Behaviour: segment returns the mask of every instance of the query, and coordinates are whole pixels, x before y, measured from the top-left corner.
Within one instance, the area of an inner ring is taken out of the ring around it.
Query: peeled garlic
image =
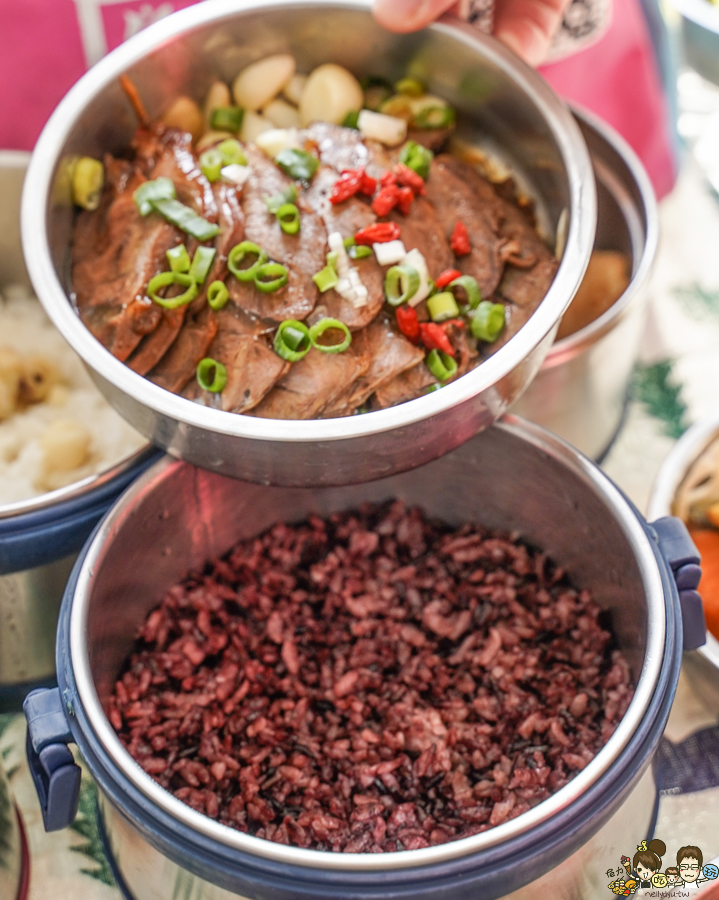
[[[41,445],[44,453],[45,469],[46,473],[71,471],[80,467],[87,461],[89,455],[91,436],[87,429],[72,419],[60,419],[52,423],[41,437]]]
[[[278,128],[298,128],[300,125],[300,118],[298,110],[282,99],[276,98],[263,109],[262,114]]]
[[[237,105],[243,107],[246,111],[257,111],[268,103],[279,94],[295,73],[295,60],[290,54],[279,54],[273,56],[269,56],[250,65],[240,72],[233,83],[232,92]]]
[[[407,123],[401,119],[363,109],[359,114],[357,126],[360,132],[367,138],[376,140],[388,146],[397,146],[405,140],[407,132]]]
[[[307,76],[302,74],[295,74],[285,86],[282,93],[294,106],[299,106],[301,96],[307,81]]]
[[[20,357],[11,347],[0,346],[0,421],[11,416],[15,411],[19,403],[20,382],[22,373],[22,362]]]
[[[23,359],[19,395],[22,403],[38,403],[45,400],[52,388],[59,380],[59,372],[54,363],[39,355],[34,354]]]
[[[358,81],[351,73],[339,65],[325,64],[314,70],[309,76],[300,100],[299,110],[302,125],[305,126],[314,121],[318,121],[342,124],[348,112],[358,111],[362,108],[364,97]]]
[[[271,122],[262,116],[250,111],[245,111],[242,125],[240,133],[240,139],[246,143],[255,142],[258,136],[266,131],[275,129]]]
[[[190,133],[194,141],[198,140],[202,135],[205,128],[204,117],[197,103],[188,96],[180,95],[162,117],[162,121],[167,127]]]
[[[273,129],[264,131],[255,138],[256,145],[268,156],[273,159],[283,150],[291,147],[298,148],[299,144],[297,128],[289,128],[287,129]]]
[[[219,81],[215,81],[210,87],[206,96],[204,107],[205,128],[210,128],[210,121],[213,110],[222,107],[227,107],[232,105],[232,100],[229,88],[224,82]]]

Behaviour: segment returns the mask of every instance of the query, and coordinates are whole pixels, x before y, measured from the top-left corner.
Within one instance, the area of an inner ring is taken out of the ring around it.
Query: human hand
[[[495,0],[493,34],[531,65],[539,65],[545,58],[554,35],[560,27],[564,13],[572,0]],[[409,32],[423,28],[456,5],[456,0],[375,0],[373,11],[378,22],[389,30],[400,32]]]

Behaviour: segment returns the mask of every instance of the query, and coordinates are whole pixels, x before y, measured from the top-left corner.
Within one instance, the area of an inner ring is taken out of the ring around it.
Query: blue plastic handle
[[[63,829],[72,823],[77,813],[81,779],[81,769],[75,762],[68,745],[72,739],[59,690],[59,688],[34,690],[25,699],[23,706],[28,725],[26,749],[29,766],[40,804],[45,830],[49,832]]]
[[[671,569],[679,594],[683,631],[683,650],[692,650],[704,645],[706,641],[706,624],[702,602],[697,590],[701,576],[700,555],[685,524],[677,517],[669,516],[658,519],[650,525],[657,537],[659,549]]]

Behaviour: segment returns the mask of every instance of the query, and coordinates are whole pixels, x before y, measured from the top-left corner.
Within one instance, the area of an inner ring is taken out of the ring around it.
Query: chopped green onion
[[[432,349],[425,359],[425,364],[432,374],[440,382],[445,382],[455,375],[457,371],[457,362],[450,356],[443,351],[436,349]]]
[[[327,317],[322,319],[310,328],[309,334],[312,344],[317,350],[327,353],[338,353],[343,352],[348,349],[352,341],[352,337],[348,327],[344,323],[337,319]],[[320,342],[320,338],[326,331],[340,330],[344,335],[344,339],[339,343],[325,344]]]
[[[92,211],[98,208],[102,195],[105,173],[103,163],[91,157],[81,157],[76,163],[72,172],[72,194],[74,203],[83,208]]]
[[[357,129],[358,127],[359,111],[349,111],[346,115],[342,123],[342,126],[348,128]]]
[[[225,166],[238,164],[243,165],[247,165],[247,159],[240,142],[233,138],[228,138],[217,145],[216,149],[222,156],[223,162]]]
[[[203,246],[199,246],[195,252],[189,272],[190,276],[199,284],[203,284],[208,274],[216,253],[216,249]]]
[[[426,181],[429,175],[430,165],[434,155],[432,151],[413,141],[410,141],[405,144],[400,153],[399,157],[399,161],[417,173]]]
[[[212,148],[203,152],[199,158],[200,169],[210,183],[219,180],[224,163],[222,155],[216,148]]]
[[[210,121],[210,125],[211,129],[219,131],[227,131],[236,133],[240,130],[244,115],[244,108],[236,106],[228,106],[226,107],[217,107],[212,110]]]
[[[320,292],[323,293],[332,288],[336,287],[339,282],[339,278],[335,270],[331,265],[327,265],[313,276],[313,280]]]
[[[379,112],[386,115],[401,119],[408,122],[412,119],[413,112],[411,103],[408,97],[403,95],[395,94],[383,101],[379,108]]]
[[[439,323],[458,316],[459,314],[459,308],[453,294],[447,291],[431,296],[427,301],[427,307],[433,322]]]
[[[481,300],[481,293],[476,279],[472,276],[464,275],[455,279],[447,285],[447,290],[454,292],[458,288],[462,289],[466,296],[467,302],[463,312],[468,312],[477,308]],[[457,296],[455,292],[454,296]]]
[[[308,181],[313,177],[316,172],[319,165],[319,159],[306,151],[300,149],[288,147],[281,151],[275,158],[275,162],[280,169],[287,175],[295,180]]]
[[[228,378],[227,369],[223,364],[207,356],[199,362],[196,372],[197,382],[202,389],[213,393],[220,393],[226,385]]]
[[[165,252],[172,272],[186,273],[189,271],[191,263],[190,257],[184,244],[181,244]]]
[[[489,301],[481,301],[471,318],[470,325],[471,332],[476,339],[491,343],[497,340],[505,325],[505,306],[500,303],[494,304]]]
[[[394,89],[396,93],[412,97],[421,97],[425,92],[425,86],[417,78],[411,77],[404,77],[394,84]]]
[[[426,388],[424,392],[425,394],[429,394],[438,391],[442,385],[437,383],[433,383]]]
[[[434,129],[446,127],[454,123],[456,117],[454,109],[449,106],[441,106],[440,105],[427,107],[419,111],[413,120],[413,125],[418,128],[423,129]]]
[[[171,179],[166,177],[160,177],[160,178],[142,183],[133,193],[133,198],[141,215],[145,216],[152,212],[154,203],[161,200],[173,200],[176,196],[176,192],[175,187]]]
[[[386,300],[393,306],[399,306],[413,297],[419,288],[420,284],[420,274],[414,267],[405,265],[398,265],[390,268],[387,272],[384,285]]]
[[[286,203],[279,208],[276,214],[281,228],[284,233],[291,235],[297,234],[300,230],[300,212],[297,206],[293,203]]]
[[[299,321],[290,319],[281,322],[275,335],[273,346],[276,353],[287,361],[294,362],[303,358],[311,348],[310,332],[305,324]]]
[[[163,307],[169,309],[174,309],[187,304],[194,300],[198,293],[198,286],[194,279],[188,274],[177,272],[163,272],[153,277],[148,284],[146,291],[151,300]],[[171,285],[179,285],[188,288],[182,294],[169,298],[159,297],[158,290]]]
[[[256,273],[259,268],[269,260],[268,254],[255,243],[248,241],[244,241],[232,248],[228,255],[227,264],[229,271],[239,280],[245,282],[253,281]],[[249,267],[241,268],[238,266],[248,255],[252,255],[256,256],[256,260]]]
[[[373,252],[371,247],[364,245],[357,245],[355,241],[354,237],[347,237],[343,242],[350,258],[355,259],[361,259],[371,256]]]
[[[211,308],[216,311],[222,309],[227,303],[229,299],[229,292],[225,284],[221,280],[216,280],[211,283],[208,288],[207,295],[208,303]]]
[[[292,183],[281,193],[265,198],[265,203],[270,213],[276,214],[283,205],[296,201],[298,197],[297,187]]]
[[[176,200],[170,199],[163,199],[152,202],[152,206],[169,222],[202,242],[217,236],[220,232],[220,228],[201,217],[195,211]]]
[[[261,265],[256,269],[254,277],[254,282],[257,289],[264,293],[270,293],[278,290],[288,283],[288,269],[283,264],[269,262]]]
[[[339,255],[337,251],[329,251],[326,255],[326,264],[336,270],[338,263]]]

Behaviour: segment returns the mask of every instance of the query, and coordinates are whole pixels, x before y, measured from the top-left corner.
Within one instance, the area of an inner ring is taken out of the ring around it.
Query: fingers
[[[423,28],[439,17],[451,7],[455,5],[456,0],[374,0],[373,13],[377,21],[387,29],[397,32],[409,32]]]
[[[496,0],[493,34],[529,64],[535,66],[544,61],[554,36],[561,24],[564,13],[572,0]]]

